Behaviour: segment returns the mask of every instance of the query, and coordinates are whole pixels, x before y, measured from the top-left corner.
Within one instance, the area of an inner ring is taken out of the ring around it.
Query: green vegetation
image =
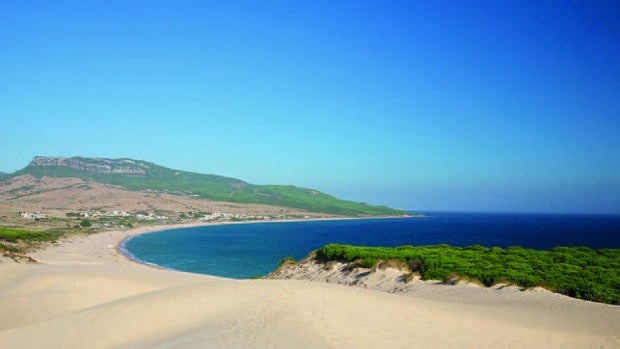
[[[24,186],[16,188],[7,191],[7,193],[12,195],[23,191],[28,191],[34,189],[34,186]]]
[[[427,246],[403,246],[394,248],[376,247],[367,247],[331,244],[322,247],[317,252],[317,258],[325,260],[340,260],[357,263],[361,266],[371,268],[380,260],[397,260],[407,263],[412,271],[418,272],[424,280],[441,280],[448,281],[457,277],[478,281],[486,286],[491,286],[498,283],[508,283],[523,287],[541,286],[553,291],[573,297],[591,301],[620,305],[620,249],[605,249],[595,250],[585,247],[559,247],[549,250],[537,250],[518,247],[499,248],[495,247],[491,248],[475,245],[462,248],[445,245]]]
[[[16,229],[0,228],[0,241],[4,241],[13,243],[19,240],[25,241],[40,242],[54,242],[60,237],[64,235],[64,232],[59,231],[55,230],[43,231],[35,231]]]
[[[286,265],[297,264],[297,262],[294,257],[288,256],[290,257],[283,258],[278,260],[278,264],[279,266]]]
[[[35,260],[25,254],[33,247],[40,246],[41,243],[58,241],[57,240],[66,233],[58,230],[36,231],[6,228],[0,228],[0,254],[13,259],[19,262],[35,262]]]
[[[125,159],[111,160],[74,157],[70,159],[86,164],[111,166],[111,170],[134,170],[134,172],[120,173],[99,173],[92,171],[81,170],[67,166],[37,166],[32,164],[10,176],[5,176],[2,180],[25,174],[29,174],[39,178],[43,176],[58,177],[73,177],[103,183],[118,185],[131,190],[150,190],[179,195],[189,195],[214,200],[241,203],[266,204],[295,208],[315,212],[351,216],[365,216],[400,215],[406,212],[383,206],[375,206],[338,199],[334,197],[315,190],[291,186],[269,185],[253,185],[237,179],[209,174],[201,174],[170,169],[148,162]]]
[[[7,245],[0,243],[0,252],[4,252],[5,253],[7,252],[12,253],[16,253],[20,251],[15,247]]]
[[[80,223],[80,226],[84,228],[87,228],[92,226],[92,224],[90,220],[88,219],[82,219]]]

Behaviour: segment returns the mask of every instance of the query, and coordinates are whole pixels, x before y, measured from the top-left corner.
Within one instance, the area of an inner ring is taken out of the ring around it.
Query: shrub
[[[448,272],[443,278],[443,282],[447,284],[453,285],[457,283],[458,282],[460,278],[458,274],[452,272]]]
[[[388,259],[394,263],[403,263],[412,271],[418,272],[424,280],[450,280],[456,275],[462,278],[479,281],[486,286],[491,286],[499,282],[504,282],[524,287],[542,286],[556,292],[582,299],[613,304],[620,304],[620,249],[607,249],[595,250],[585,247],[558,247],[546,251],[530,249],[514,246],[505,249],[497,247],[489,248],[478,245],[474,245],[463,248],[445,245],[427,246],[404,246],[393,248],[356,246],[331,244],[321,247],[316,253],[317,258],[325,260],[336,260],[348,262],[359,261],[359,265],[366,268],[371,268],[376,265],[380,269]]]
[[[290,257],[283,258],[279,260],[278,261],[278,265],[281,266],[286,264],[287,265],[297,264],[297,262],[293,257],[289,256]]]
[[[9,242],[15,242],[19,240],[28,241],[45,241],[52,242],[56,241],[59,237],[63,235],[63,232],[51,230],[49,231],[31,231],[27,230],[15,229],[0,228],[0,239]]]
[[[408,260],[407,262],[409,269],[413,272],[419,271],[419,270],[423,263],[420,259],[415,259],[413,260]]]
[[[18,249],[12,246],[7,245],[3,244],[0,243],[0,251],[11,252],[18,252]]]
[[[387,260],[380,260],[374,264],[373,269],[373,271],[380,270],[384,270],[390,268],[402,271],[409,272],[410,272],[410,270],[407,263],[401,260],[397,259],[389,259]]]

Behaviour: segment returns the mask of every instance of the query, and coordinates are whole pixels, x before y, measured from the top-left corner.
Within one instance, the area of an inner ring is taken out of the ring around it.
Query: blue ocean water
[[[329,243],[342,243],[359,245],[382,246],[449,244],[456,246],[479,245],[506,247],[514,245],[539,249],[549,249],[555,246],[587,246],[593,248],[620,248],[620,215],[563,215],[529,214],[449,213],[431,212],[425,217],[271,223],[219,225],[166,230],[137,236],[125,241],[122,248],[129,256],[143,262],[177,270],[234,278],[247,278],[257,275],[263,275],[275,269],[279,259],[290,256],[300,260],[311,251]]]

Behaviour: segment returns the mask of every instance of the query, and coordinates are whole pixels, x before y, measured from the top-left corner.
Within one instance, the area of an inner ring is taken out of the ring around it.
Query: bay
[[[548,249],[558,246],[586,246],[592,248],[620,248],[620,215],[579,215],[429,212],[426,217],[285,222],[217,225],[167,230],[136,236],[123,242],[122,249],[129,257],[141,262],[171,269],[231,278],[247,278],[266,274],[276,268],[278,260],[290,256],[300,260],[311,251],[329,243],[340,243],[371,246],[427,245],[444,244],[463,246],[477,244],[489,247],[506,247],[514,245],[538,249]]]

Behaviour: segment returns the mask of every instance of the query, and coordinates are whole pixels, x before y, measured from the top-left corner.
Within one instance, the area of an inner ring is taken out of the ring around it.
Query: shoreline
[[[273,223],[297,223],[301,222],[355,220],[378,219],[420,218],[428,217],[424,215],[408,215],[406,216],[348,217],[336,217],[314,218],[308,218],[261,221],[251,221],[231,222],[233,221],[204,223],[200,222],[155,226],[145,226],[127,230],[127,232],[135,231],[137,232],[125,236],[122,240],[117,243],[115,248],[119,254],[124,256],[131,262],[151,267],[180,272],[185,272],[142,261],[129,253],[128,251],[123,251],[123,246],[125,242],[134,237],[140,235],[170,230],[190,228],[226,225],[264,224]],[[141,228],[146,228],[157,227],[160,228],[141,231]],[[206,275],[216,277],[221,277],[207,274],[195,273],[201,275]],[[228,279],[239,280],[239,279],[228,278]],[[96,234],[103,233],[98,231]]]
[[[405,347],[415,343],[418,347],[457,348],[483,347],[494,348],[552,348],[617,347],[620,343],[620,307],[582,301],[546,292],[522,292],[509,287],[499,290],[476,287],[417,284],[415,292],[408,296],[325,283],[299,280],[238,280],[158,268],[131,261],[116,248],[127,237],[162,230],[197,226],[193,225],[151,226],[122,231],[110,231],[62,240],[44,250],[33,253],[39,264],[0,262],[0,343],[12,348],[82,348],[85,344],[93,348],[127,347],[138,348],[167,347],[201,348],[208,347],[255,348],[278,347],[316,348],[375,347]]]

